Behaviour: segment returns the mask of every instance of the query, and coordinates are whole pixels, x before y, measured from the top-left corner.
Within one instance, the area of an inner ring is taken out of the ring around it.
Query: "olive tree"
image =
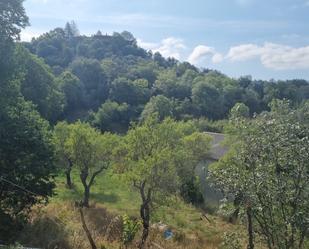
[[[80,179],[84,188],[84,195],[83,204],[85,207],[89,207],[89,203],[90,191],[91,187],[94,183],[96,177],[110,166],[112,158],[112,151],[116,146],[118,141],[117,136],[109,133],[101,133],[86,123],[81,123],[80,121],[72,125],[72,130],[70,134],[70,137],[66,145],[69,149],[72,160],[74,165],[79,169]]]
[[[254,248],[254,233],[261,235],[270,249],[277,248],[283,249],[296,248],[304,248],[304,243],[308,234],[309,222],[309,131],[308,126],[298,120],[297,112],[289,107],[288,103],[284,101],[273,101],[270,112],[262,113],[251,120],[240,118],[233,119],[231,131],[233,144],[230,152],[216,164],[210,168],[210,175],[217,185],[227,195],[235,197],[240,207],[244,208],[247,214],[249,242],[248,248]]]
[[[166,119],[161,123],[157,122],[157,117],[152,116],[139,126],[133,126],[123,140],[122,144],[118,147],[115,158],[118,172],[124,174],[129,184],[133,185],[134,189],[138,191],[141,197],[140,214],[142,221],[143,231],[141,240],[139,244],[139,248],[144,248],[149,232],[150,220],[153,204],[162,205],[162,199],[157,197],[167,196],[179,191],[181,172],[185,172],[184,164],[189,169],[197,159],[201,158],[201,154],[204,154],[208,146],[210,139],[206,134],[194,132],[192,125],[181,122],[177,123],[171,119]],[[197,150],[198,145],[204,149]]]

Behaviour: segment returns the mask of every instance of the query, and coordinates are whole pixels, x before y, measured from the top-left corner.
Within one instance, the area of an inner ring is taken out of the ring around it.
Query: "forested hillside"
[[[66,23],[64,28],[57,28],[27,42],[20,42],[20,31],[30,24],[21,0],[0,0],[0,244],[8,248],[20,248],[19,243],[26,246],[51,249],[144,248],[231,249],[303,249],[308,248],[309,210],[309,82],[301,79],[278,81],[263,81],[244,76],[237,79],[231,78],[216,70],[199,68],[187,62],[178,61],[139,47],[135,37],[127,31],[110,35],[100,31],[91,36],[81,35],[75,22]],[[221,204],[209,202],[202,189],[201,181],[219,193]],[[211,149],[225,148],[220,158],[210,158]],[[220,137],[225,137],[223,144],[212,144],[214,132],[219,132]],[[196,172],[197,164],[204,175],[204,180]]]
[[[80,35],[76,23],[66,23],[65,28],[57,28],[34,39],[29,43],[22,43],[16,55],[25,73],[25,78],[21,84],[21,91],[26,100],[32,101],[37,107],[43,117],[54,123],[58,120],[64,120],[73,121],[78,119],[87,120],[103,131],[125,132],[130,122],[144,119],[152,113],[158,111],[161,119],[169,116],[179,120],[186,120],[194,118],[206,118],[210,120],[218,120],[228,118],[229,111],[236,103],[241,102],[248,106],[251,115],[268,109],[268,105],[274,98],[291,100],[292,105],[297,106],[309,97],[309,82],[300,79],[285,81],[268,81],[254,80],[249,76],[245,76],[238,79],[232,79],[217,71],[197,68],[187,62],[180,62],[172,58],[164,58],[158,53],[153,54],[139,47],[133,35],[126,31],[110,35],[104,34],[100,31],[89,37]]]

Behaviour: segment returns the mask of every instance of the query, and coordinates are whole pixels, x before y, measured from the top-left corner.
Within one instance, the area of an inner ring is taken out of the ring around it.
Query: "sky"
[[[135,36],[140,46],[148,50],[159,51],[164,57],[173,57],[181,61],[187,61],[201,68],[209,68],[218,70],[225,74],[235,78],[245,75],[250,75],[255,79],[309,79],[309,0],[26,0],[24,4],[31,26],[22,31],[22,40],[28,41],[32,38],[57,27],[64,27],[66,22],[74,20],[82,34],[88,35],[93,34],[100,30],[104,33],[110,34],[127,30]]]

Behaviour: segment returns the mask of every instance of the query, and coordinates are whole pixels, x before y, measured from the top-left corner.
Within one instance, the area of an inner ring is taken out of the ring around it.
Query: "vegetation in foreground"
[[[173,59],[165,59],[159,54],[153,54],[138,47],[134,37],[128,32],[105,37],[99,32],[92,37],[80,36],[74,23],[66,25],[65,29],[58,28],[28,43],[18,43],[20,30],[29,24],[21,0],[1,1],[0,23],[0,139],[0,241],[8,244],[18,241],[31,245],[36,242],[38,246],[53,248],[89,248],[95,249],[102,244],[102,248],[132,247],[209,248],[255,248],[260,242],[265,248],[302,249],[308,247],[308,190],[309,186],[308,99],[309,83],[303,80],[272,82],[253,81],[248,77],[235,80],[215,71],[198,69],[188,63],[181,63]],[[211,168],[210,180],[227,196],[227,203],[217,211],[229,213],[230,221],[236,221],[239,225],[228,224],[216,216],[202,215],[202,209],[196,208],[201,204],[184,197],[199,195],[198,182],[194,175],[194,165],[206,157],[210,141],[208,136],[201,132],[201,127],[221,130],[224,123],[230,138],[231,152]],[[156,221],[164,221],[174,232],[174,238],[170,240],[162,239],[162,225]],[[218,120],[231,117],[230,123]],[[58,123],[61,119],[71,123]],[[68,189],[61,183],[65,179]],[[276,100],[286,98],[290,102]],[[49,199],[50,205],[43,206]],[[37,241],[32,239],[36,233]]]

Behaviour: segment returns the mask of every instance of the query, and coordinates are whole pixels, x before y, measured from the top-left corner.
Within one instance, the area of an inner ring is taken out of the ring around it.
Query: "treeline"
[[[294,106],[301,105],[309,96],[309,83],[304,80],[270,81],[253,80],[250,76],[232,79],[217,71],[205,69],[199,69],[186,62],[180,62],[172,58],[165,59],[158,53],[154,54],[139,47],[133,35],[126,31],[111,35],[103,34],[99,31],[90,37],[80,35],[76,26],[74,22],[66,24],[65,28],[57,28],[34,39],[29,43],[22,43],[15,53],[18,63],[23,69],[25,77],[21,84],[21,91],[26,100],[32,101],[37,107],[42,116],[53,123],[60,120],[74,121],[78,119],[86,120],[103,131],[120,132],[126,132],[131,121],[143,120],[154,112],[159,112],[160,118],[171,117],[180,120],[206,118],[210,120],[219,120],[227,118],[230,110],[236,103],[243,103],[249,107],[250,115],[264,111],[269,110],[268,105],[274,99],[289,99]]]

